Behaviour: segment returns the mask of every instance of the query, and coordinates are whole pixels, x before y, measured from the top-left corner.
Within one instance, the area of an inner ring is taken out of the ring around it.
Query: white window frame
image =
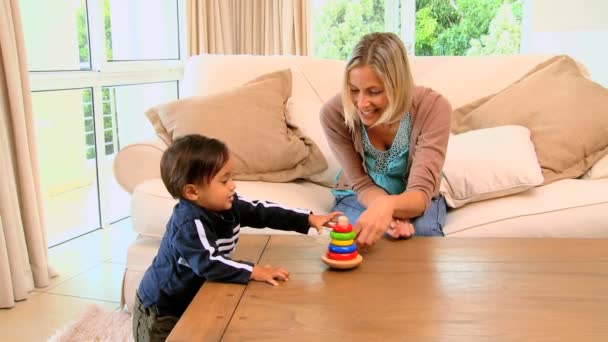
[[[179,82],[182,78],[184,63],[187,57],[186,23],[185,2],[180,0],[174,0],[177,5],[179,45],[179,60],[163,60],[117,61],[107,62],[105,55],[105,37],[103,0],[85,0],[87,8],[87,13],[89,36],[91,71],[30,71],[30,85],[31,92],[88,88],[92,89],[93,101],[93,117],[95,128],[95,134],[96,158],[106,158],[105,149],[102,97],[102,88],[107,87],[176,81],[179,97]],[[101,175],[108,174],[111,166],[104,162],[96,162],[100,221],[101,228],[108,228],[111,224],[109,216],[109,198],[107,182]]]

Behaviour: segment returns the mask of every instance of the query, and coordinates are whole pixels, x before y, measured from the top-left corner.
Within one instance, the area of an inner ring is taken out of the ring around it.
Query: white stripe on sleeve
[[[217,239],[217,244],[219,245],[230,244],[234,243],[235,240],[237,240],[240,234],[236,233],[232,238],[228,239]]]
[[[233,260],[227,259],[220,255],[214,256],[215,250],[210,244],[206,236],[204,227],[201,221],[195,218],[195,223],[200,240],[203,246],[210,254],[210,260],[218,261],[232,267],[247,270],[251,272],[254,270],[250,265],[237,262]]]
[[[234,242],[233,244],[222,246],[218,246],[217,250],[221,252],[231,251],[235,246]]]

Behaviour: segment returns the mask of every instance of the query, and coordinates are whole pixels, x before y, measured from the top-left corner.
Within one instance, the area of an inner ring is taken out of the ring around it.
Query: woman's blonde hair
[[[404,44],[396,34],[388,32],[377,32],[364,35],[354,48],[345,68],[343,82],[342,100],[343,104],[346,124],[350,129],[354,129],[355,122],[359,122],[360,119],[352,102],[349,84],[349,75],[351,70],[358,67],[369,65],[383,82],[389,103],[387,108],[374,125],[394,122],[401,115],[409,111],[413,100],[414,85],[406,50]]]

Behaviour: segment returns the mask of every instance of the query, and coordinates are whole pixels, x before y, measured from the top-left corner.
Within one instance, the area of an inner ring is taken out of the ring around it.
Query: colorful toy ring
[[[329,244],[329,251],[333,253],[345,254],[353,252],[357,250],[355,243],[348,246],[338,246],[331,244]]]
[[[342,261],[355,259],[357,257],[358,253],[359,252],[355,251],[354,252],[343,254],[329,252],[328,251],[326,255],[328,259]]]
[[[355,237],[355,232],[353,231],[346,233],[339,233],[332,231],[331,230],[330,235],[331,239],[336,240],[353,240]]]
[[[339,233],[347,233],[351,231],[352,231],[352,225],[349,224],[344,226],[345,225],[340,225],[336,224],[333,228],[333,231]]]
[[[354,240],[331,240],[331,244],[335,245],[336,246],[348,246],[353,244],[354,242]]]

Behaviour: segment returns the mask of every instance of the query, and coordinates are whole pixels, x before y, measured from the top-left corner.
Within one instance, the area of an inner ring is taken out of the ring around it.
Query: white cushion
[[[527,128],[520,126],[501,126],[492,128],[471,131],[450,137],[440,190],[445,197],[449,207],[457,208],[469,203],[508,195],[524,191],[542,183],[543,177],[530,136],[530,132]]]

